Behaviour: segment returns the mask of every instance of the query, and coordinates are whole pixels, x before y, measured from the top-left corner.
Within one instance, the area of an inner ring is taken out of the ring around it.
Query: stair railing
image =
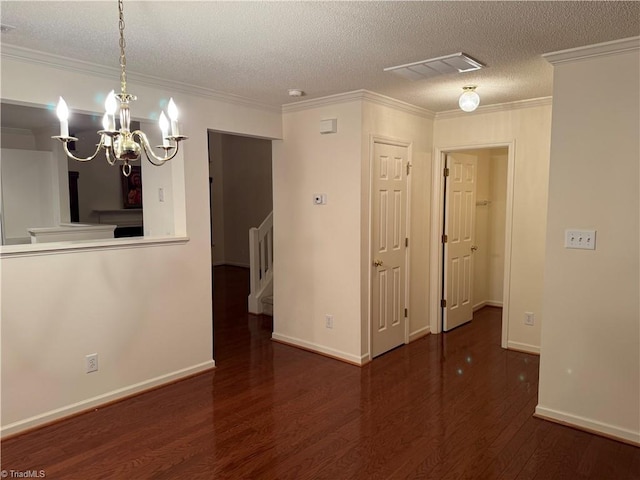
[[[249,230],[250,264],[250,280],[249,311],[252,313],[262,313],[261,299],[262,295],[272,282],[273,274],[273,211],[265,219],[259,227],[254,227]]]

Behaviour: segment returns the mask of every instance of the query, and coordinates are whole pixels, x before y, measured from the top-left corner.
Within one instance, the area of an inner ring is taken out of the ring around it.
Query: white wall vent
[[[422,61],[391,67],[385,68],[384,72],[391,72],[408,79],[413,80],[419,80],[445,74],[462,73],[482,69],[484,65],[461,52],[453,54],[439,57]]]

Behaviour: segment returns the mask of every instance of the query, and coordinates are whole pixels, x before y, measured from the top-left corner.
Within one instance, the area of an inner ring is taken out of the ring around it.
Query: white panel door
[[[448,331],[471,320],[473,315],[472,302],[473,259],[475,222],[475,210],[477,179],[477,157],[473,155],[457,153],[447,155],[446,163],[449,170],[449,175],[446,179],[445,220],[444,230],[447,240],[444,245],[445,264],[444,283],[444,298],[446,302],[446,306],[443,311],[443,330]]]
[[[372,316],[372,357],[377,356],[405,343],[405,330],[406,246],[408,147],[374,143],[373,181],[372,196]]]

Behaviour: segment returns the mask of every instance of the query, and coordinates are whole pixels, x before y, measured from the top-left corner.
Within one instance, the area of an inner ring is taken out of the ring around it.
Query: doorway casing
[[[443,256],[442,231],[444,219],[444,185],[445,179],[443,173],[445,165],[446,155],[453,152],[462,152],[470,150],[501,148],[507,148],[508,152],[507,169],[506,207],[504,253],[503,294],[502,329],[501,346],[507,349],[508,339],[511,260],[512,232],[515,162],[515,139],[507,142],[440,147],[435,147],[432,175],[432,194],[430,264],[430,280],[431,288],[429,293],[430,305],[430,327],[431,333],[442,333],[442,314],[441,301],[443,293],[442,285],[443,267]]]

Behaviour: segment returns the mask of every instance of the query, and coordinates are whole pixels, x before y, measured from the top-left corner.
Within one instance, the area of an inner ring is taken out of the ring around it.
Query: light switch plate
[[[596,246],[596,230],[568,229],[565,232],[565,248],[572,249],[580,249],[595,250]]]

